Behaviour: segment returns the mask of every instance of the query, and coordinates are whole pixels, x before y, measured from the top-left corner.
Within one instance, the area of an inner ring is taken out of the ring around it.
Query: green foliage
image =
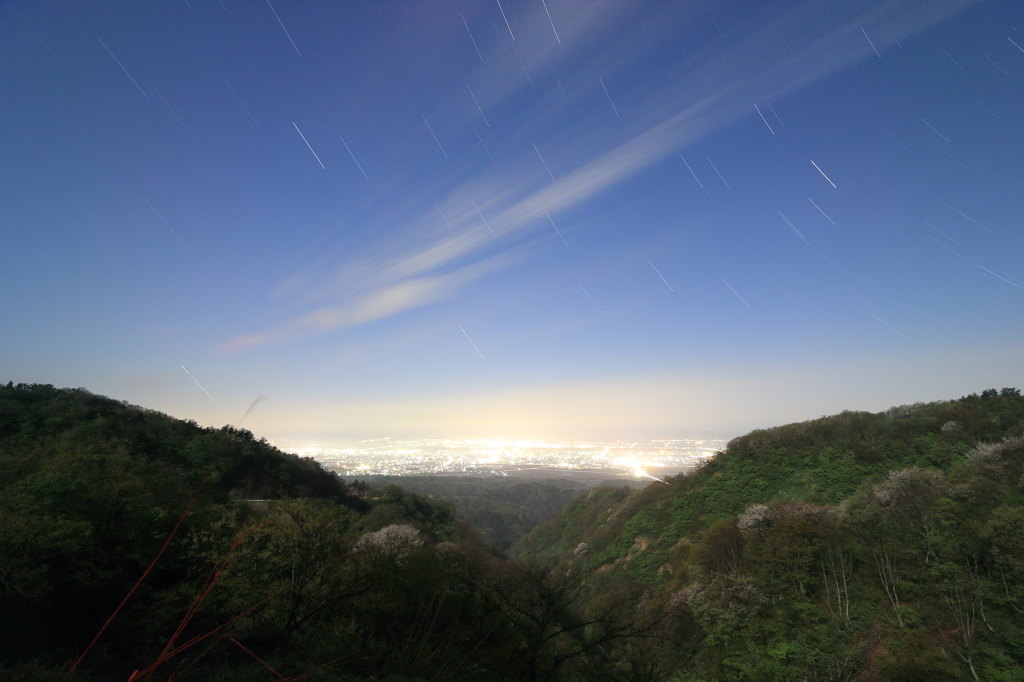
[[[364,491],[361,497],[312,460],[286,455],[241,429],[209,429],[78,390],[60,390],[47,386],[0,386],[0,619],[0,671],[17,670],[19,679],[50,679],[77,656],[155,558],[180,519],[176,536],[84,662],[81,678],[124,679],[158,657],[170,638],[179,644],[199,637],[210,661],[242,671],[258,656],[296,673],[337,658],[360,661],[349,666],[353,674],[433,675],[442,669],[452,672],[485,637],[465,629],[467,622],[486,631],[477,588],[487,556],[456,520],[452,505],[408,493],[397,487]],[[361,541],[376,531],[386,533],[407,538],[406,545]],[[211,679],[209,664],[192,668],[192,679]],[[412,642],[431,655],[409,652]],[[394,657],[405,646],[405,663]],[[161,668],[179,664],[180,655]]]
[[[503,477],[475,478],[447,476],[373,476],[362,479],[366,483],[379,488],[395,483],[408,491],[423,496],[442,499],[454,505],[457,519],[471,526],[478,531],[483,542],[501,552],[506,551],[514,542],[561,510],[588,486],[581,483],[558,480],[534,480]]]
[[[992,598],[998,602],[1004,602],[1016,612],[1024,614],[1024,508],[1017,506],[1003,506],[996,509],[988,519],[982,531],[981,538],[987,545],[991,561],[991,567],[996,584]]]
[[[640,492],[630,491],[600,514],[581,499],[512,546],[517,556],[567,557],[578,542],[589,542],[594,562],[610,575],[624,574],[669,596],[697,621],[703,643],[679,679],[939,679],[1024,679],[1024,651],[1022,631],[1024,568],[1024,400],[1016,389],[1002,389],[944,402],[896,407],[878,414],[848,412],[808,422],[755,431],[734,441],[703,467]]]
[[[417,526],[426,530],[437,540],[450,540],[456,538],[456,516],[454,506],[450,503],[427,498],[405,492],[400,486],[390,485],[383,490],[370,495],[368,500],[371,506],[367,519],[367,529],[373,531],[379,530],[385,526],[405,521],[414,522]]]
[[[586,542],[591,553],[603,552],[609,543],[620,535],[622,525],[631,518],[636,509],[631,489],[625,488],[595,488],[578,496],[558,514],[546,523],[539,526],[510,547],[509,554],[513,559],[520,555],[540,559],[549,559],[575,550],[581,542]]]
[[[41,466],[64,448],[89,448],[101,454],[114,449],[166,465],[184,474],[193,488],[213,466],[212,487],[222,500],[229,496],[242,499],[292,497],[342,498],[349,492],[341,480],[323,469],[315,460],[283,453],[248,431],[228,426],[221,429],[205,428],[152,411],[92,394],[83,389],[57,389],[48,385],[7,384],[0,389],[0,485],[17,480]]]
[[[180,680],[262,680],[278,673],[314,680],[565,680],[1017,680],[1024,677],[1024,400],[1013,388],[873,414],[851,413],[746,434],[697,471],[640,489],[600,487],[583,492],[509,548],[510,561],[492,552],[465,520],[492,520],[485,530],[491,548],[535,520],[516,505],[552,506],[571,492],[533,483],[434,482],[426,497],[394,485],[347,484],[312,461],[281,453],[245,430],[205,428],[82,391],[11,385],[0,387],[0,661],[0,679],[53,680],[63,674],[159,553],[160,558],[76,672],[80,679],[123,679],[153,663],[162,679],[178,667]],[[160,550],[180,519],[173,541]]]
[[[705,634],[704,640],[707,645],[714,646],[721,644],[727,645],[734,641],[751,641],[756,634],[756,629],[759,624],[757,616],[766,602],[751,577],[714,574],[702,586],[701,590],[690,600],[689,606]]]
[[[1024,431],[1024,400],[1016,389],[988,390],[959,400],[897,407],[878,414],[849,411],[816,420],[756,431],[731,441],[726,449],[697,470],[669,479],[668,484],[652,484],[640,492],[626,491],[622,498],[602,506],[617,525],[598,521],[595,515],[601,505],[575,501],[549,522],[538,527],[511,548],[512,555],[560,556],[582,542],[595,533],[595,525],[613,526],[615,538],[607,528],[596,551],[607,550],[602,559],[611,563],[624,557],[634,545],[637,534],[658,538],[648,546],[653,550],[676,545],[682,538],[697,536],[713,522],[733,517],[754,503],[803,501],[835,505],[853,493],[864,481],[881,482],[891,471],[914,467],[956,470],[969,466],[966,455],[979,440],[995,441]],[[1016,456],[1003,479],[1016,485],[1024,473],[1024,456]],[[627,528],[623,524],[636,514],[640,518]]]
[[[692,547],[689,553],[689,561],[699,570],[706,574],[715,574],[728,575],[739,571],[744,552],[744,539],[738,527],[737,520],[734,518],[713,523],[702,536],[700,541]]]

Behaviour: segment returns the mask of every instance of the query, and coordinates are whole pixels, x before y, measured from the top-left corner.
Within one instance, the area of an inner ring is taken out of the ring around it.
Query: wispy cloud
[[[822,12],[820,3],[804,2],[772,21],[743,35],[728,37],[718,57],[704,65],[701,79],[682,91],[657,87],[630,108],[644,112],[607,133],[604,148],[587,158],[563,158],[555,182],[537,164],[531,142],[486,175],[461,167],[456,175],[468,178],[448,188],[438,202],[447,220],[443,221],[430,200],[404,216],[391,211],[391,223],[383,226],[390,237],[353,255],[324,258],[283,282],[274,294],[285,306],[284,319],[266,329],[229,340],[223,348],[234,351],[364,324],[447,299],[481,277],[519,261],[524,252],[521,235],[547,226],[545,215],[571,209],[744,117],[757,115],[751,104],[765,96],[778,100],[866,57],[878,58],[861,33],[861,26],[878,36],[874,47],[883,52],[898,40],[952,16],[977,2],[919,0],[882,2],[846,20]],[[595,64],[610,72],[627,69],[639,51],[625,36],[602,47],[603,58],[571,60],[552,39],[524,40],[518,33],[528,69],[540,72],[558,65],[577,105],[587,82],[599,89]],[[621,2],[581,3],[581,12],[566,12],[560,29],[563,45],[578,45],[582,53],[594,54],[588,32],[613,20],[622,26],[630,23]],[[532,112],[531,128],[539,134],[565,114],[558,87],[550,97],[541,98]],[[480,89],[476,94],[485,110],[497,106],[530,86],[520,83],[505,90],[504,99]],[[493,80],[507,67],[489,53],[477,76]],[[543,25],[549,37],[548,16],[536,8],[524,20],[523,36],[545,34],[527,30],[532,24]],[[457,122],[468,130],[478,115],[475,106]],[[401,191],[394,181],[373,201],[383,201]],[[580,111],[581,121],[590,126],[596,114]],[[889,25],[895,32],[871,30]],[[452,88],[464,98],[465,87]],[[560,132],[547,133],[558,143]]]
[[[336,295],[324,297],[333,300],[279,325],[250,335],[235,337],[223,345],[224,350],[231,352],[278,342],[300,339],[306,336],[368,323],[446,299],[466,285],[489,273],[506,267],[516,259],[514,254],[504,253],[497,256],[461,267],[446,273],[404,278],[379,277],[374,285],[362,287],[339,287]]]

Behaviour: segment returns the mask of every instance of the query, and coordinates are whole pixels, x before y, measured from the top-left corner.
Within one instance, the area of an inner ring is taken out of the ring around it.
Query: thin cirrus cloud
[[[279,342],[300,339],[309,335],[368,323],[446,299],[471,282],[487,274],[509,266],[514,258],[514,254],[501,254],[492,258],[477,262],[450,272],[397,279],[378,277],[377,283],[351,295],[344,295],[346,288],[342,286],[342,295],[332,302],[313,309],[280,325],[249,335],[236,337],[224,345],[224,350],[232,352]]]
[[[423,201],[415,213],[385,227],[396,235],[353,256],[326,257],[291,276],[276,289],[274,297],[283,304],[282,319],[260,331],[237,336],[221,345],[226,351],[237,351],[366,324],[450,298],[478,279],[520,261],[528,249],[521,239],[547,227],[545,211],[552,216],[573,208],[745,116],[757,116],[752,103],[768,95],[778,100],[864,58],[875,58],[875,52],[966,9],[976,2],[920,1],[881,3],[854,17],[823,16],[820,3],[806,2],[793,8],[770,24],[738,37],[721,51],[721,58],[706,65],[703,76],[714,86],[683,91],[659,88],[631,106],[638,114],[622,128],[607,135],[607,142],[588,147],[590,158],[561,158],[561,168],[570,167],[550,182],[546,171],[537,164],[532,145],[527,145],[490,174],[471,173],[465,168],[451,175],[468,178],[446,189],[437,202]],[[538,73],[558,62],[577,103],[585,94],[571,84],[594,80],[594,59],[582,59],[578,65],[563,57],[557,46],[533,49],[523,64]],[[552,94],[533,110],[532,128],[555,145],[567,150],[564,130],[554,130],[557,120],[565,115]],[[610,3],[593,7],[564,28],[565,43],[586,34],[585,28],[622,17],[621,5]],[[641,53],[623,37],[602,52],[619,56],[619,63],[603,63],[605,70],[624,69]],[[398,201],[400,183],[389,181],[387,191],[375,195],[373,202]],[[541,35],[541,22],[535,12],[526,18],[523,35]],[[473,77],[484,81],[498,73],[485,64]],[[485,108],[500,106],[501,98],[487,96],[480,92]],[[876,36],[873,45],[864,39],[861,28]],[[457,121],[466,128],[473,120],[467,113]],[[544,42],[536,38],[523,41],[523,48]],[[504,95],[509,99],[525,86],[521,84]]]

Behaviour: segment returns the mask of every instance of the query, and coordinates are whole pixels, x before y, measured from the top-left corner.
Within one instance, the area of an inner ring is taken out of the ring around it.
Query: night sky
[[[234,423],[261,397],[242,425],[270,438],[320,439],[397,435],[614,438],[725,435],[839,411],[949,398],[1024,382],[1024,5],[1015,1],[913,0],[870,2],[507,0],[442,1],[84,0],[0,4],[0,380],[80,387],[210,425]]]

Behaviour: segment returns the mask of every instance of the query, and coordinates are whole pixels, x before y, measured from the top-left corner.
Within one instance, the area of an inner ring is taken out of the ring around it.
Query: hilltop
[[[198,426],[195,422],[176,419],[162,413],[94,394],[84,389],[58,389],[48,385],[0,385],[0,474],[0,484],[48,467],[56,467],[88,477],[92,468],[88,461],[101,451],[107,454],[106,463],[125,457],[142,456],[151,472],[161,470],[168,476],[167,487],[195,485],[212,466],[209,492],[238,499],[257,499],[287,497],[343,498],[348,492],[341,479],[323,469],[315,460],[286,454],[246,430],[227,426],[220,429]]]
[[[226,622],[254,603],[264,604],[257,616],[234,623],[234,636],[244,641],[248,633],[259,632],[256,648],[264,651],[294,641],[340,603],[354,604],[358,597],[380,597],[365,568],[344,567],[363,582],[356,593],[336,593],[341,554],[365,536],[363,556],[431,543],[470,541],[474,533],[456,520],[452,506],[391,487],[353,489],[312,459],[284,453],[244,429],[207,427],[77,389],[11,383],[0,386],[0,613],[0,679],[60,679],[125,596],[132,595],[80,668],[83,679],[122,679],[160,655],[160,645],[180,624],[179,640]],[[220,652],[220,658],[244,669],[253,657],[237,650]],[[216,579],[209,571],[220,565]]]
[[[640,638],[667,635],[668,613],[657,605],[637,609],[639,596],[627,587],[606,594],[608,603],[583,608],[577,598],[589,580],[586,570],[556,571],[513,562],[490,550],[473,528],[458,520],[454,505],[385,484],[347,483],[312,460],[283,453],[242,428],[209,428],[78,389],[60,389],[47,385],[0,385],[0,608],[0,681],[129,679],[222,680],[308,679],[350,682],[421,680],[573,680],[601,656],[614,656]],[[560,491],[530,488],[525,492],[549,507]]]
[[[628,567],[631,573],[654,583],[656,570],[665,564],[675,543],[689,535],[698,535],[715,521],[737,516],[753,503],[805,503],[836,506],[865,483],[879,483],[892,471],[914,467],[933,468],[944,471],[961,462],[978,443],[998,441],[1024,434],[1024,399],[1016,389],[993,390],[955,400],[899,406],[880,413],[846,411],[833,416],[751,432],[733,440],[701,469],[646,486],[643,490],[601,488],[576,499],[562,514],[536,529],[511,548],[512,556],[560,556],[586,540],[599,557],[615,560],[627,555],[639,536],[649,540]]]
[[[805,422],[755,431],[733,440],[701,469],[636,491],[626,488],[600,488],[589,491],[513,545],[508,555],[523,561],[558,562],[585,554],[604,585],[632,579],[685,607],[694,620],[691,636],[702,644],[681,655],[711,679],[958,679],[974,672],[986,679],[1024,679],[1024,610],[1024,400],[1017,389],[988,390],[956,400],[900,406],[880,413],[848,412]],[[837,668],[826,672],[829,657]]]

